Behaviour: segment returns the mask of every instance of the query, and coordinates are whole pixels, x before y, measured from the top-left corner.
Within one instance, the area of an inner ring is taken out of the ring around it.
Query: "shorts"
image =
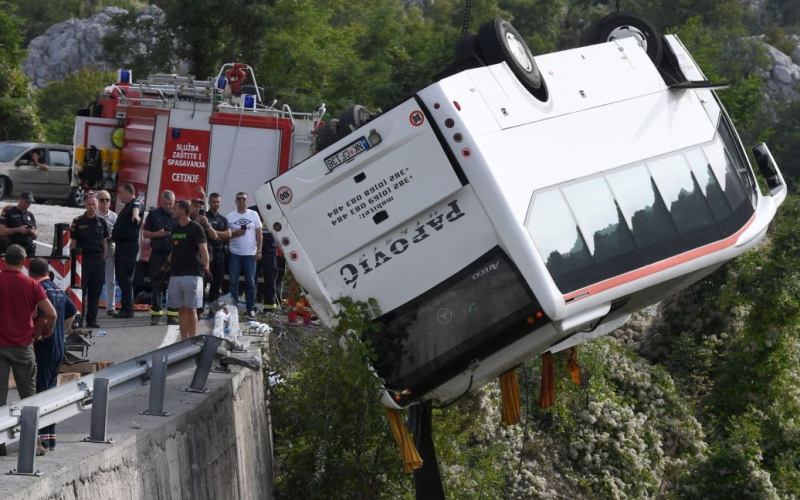
[[[169,308],[176,309],[185,308],[196,309],[203,306],[203,279],[199,276],[171,276],[169,282],[168,290],[169,302]]]

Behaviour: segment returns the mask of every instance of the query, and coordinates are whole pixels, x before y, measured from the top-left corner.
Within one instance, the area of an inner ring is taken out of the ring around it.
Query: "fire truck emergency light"
[[[128,84],[132,83],[132,70],[122,69],[118,71],[118,75],[117,79],[118,83],[124,83]]]
[[[256,105],[256,100],[254,95],[250,95],[246,94],[242,96],[242,98],[243,108],[248,109],[255,109]]]

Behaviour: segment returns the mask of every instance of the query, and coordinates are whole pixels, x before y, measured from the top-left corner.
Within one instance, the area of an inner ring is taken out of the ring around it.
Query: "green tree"
[[[41,135],[36,106],[30,86],[27,79],[21,71],[20,65],[25,53],[19,48],[22,41],[22,20],[14,14],[13,6],[0,0],[0,141],[7,140],[38,140]]]
[[[37,92],[37,100],[45,131],[46,141],[63,144],[72,144],[76,111],[80,107],[84,107],[94,100],[104,87],[114,82],[115,76],[113,72],[99,70],[89,67],[85,67],[61,81],[51,82],[45,87]]]

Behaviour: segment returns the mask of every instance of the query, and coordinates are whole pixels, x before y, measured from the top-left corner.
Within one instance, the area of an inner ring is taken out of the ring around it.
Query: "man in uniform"
[[[211,227],[215,231],[218,238],[209,241],[209,249],[211,261],[210,268],[212,277],[209,289],[209,303],[219,298],[221,294],[221,287],[227,268],[227,260],[226,256],[227,248],[227,243],[231,238],[231,231],[227,218],[218,212],[221,202],[221,196],[217,193],[211,193],[208,200],[209,204],[209,210],[206,215],[207,220]]]
[[[33,214],[28,210],[35,201],[31,191],[23,191],[20,195],[17,205],[5,208],[0,214],[0,236],[7,237],[8,244],[16,244],[21,246],[25,249],[27,256],[31,257],[35,255],[35,246],[34,241],[38,235],[36,227],[36,220]]]
[[[197,333],[198,318],[195,310],[203,305],[203,276],[210,273],[206,233],[200,225],[190,219],[191,208],[188,202],[181,200],[176,203],[173,208],[173,215],[178,223],[172,231],[172,252],[170,256],[171,263],[170,270],[171,276],[169,286],[169,306],[179,310],[181,339],[194,337]]]
[[[63,359],[65,349],[64,344],[66,334],[71,327],[78,310],[71,300],[49,277],[49,266],[46,260],[41,258],[32,259],[29,269],[29,276],[40,283],[57,314],[55,322],[48,325],[48,330],[52,331],[52,335],[42,338],[34,344],[34,349],[37,367],[36,380],[36,392],[39,393],[57,386],[59,369]],[[55,423],[39,430],[39,437],[45,450],[53,450],[56,444]],[[35,321],[38,328],[44,327],[39,324],[48,321],[40,311]],[[87,209],[89,200],[87,197]]]
[[[114,253],[115,247],[113,241],[110,237],[107,241],[107,246],[105,262],[105,307],[107,315],[112,316],[115,311],[115,293],[116,289],[114,261]],[[111,199],[108,191],[102,190],[97,193],[98,203],[98,207],[97,214],[104,219],[108,228],[109,236],[112,232],[117,219],[117,214],[109,208]]]
[[[130,184],[123,184],[118,190],[118,200],[125,205],[118,217],[112,233],[112,238],[115,244],[115,269],[120,288],[122,293],[121,308],[113,317],[117,318],[133,318],[133,280],[136,261],[139,249],[139,233],[141,226],[141,214],[144,206],[135,198],[135,188]]]
[[[172,215],[172,210],[176,195],[171,190],[164,190],[161,195],[159,207],[150,211],[144,223],[143,236],[150,239],[151,251],[149,261],[149,272],[151,284],[151,306],[150,310],[151,320],[151,325],[158,325],[163,314],[162,306],[164,287],[163,279],[157,280],[157,276],[169,257],[171,250],[171,230],[177,225]],[[178,311],[168,307],[167,314],[167,325],[177,324]]]
[[[208,242],[216,242],[220,241],[220,237],[216,230],[211,224],[207,217],[207,213],[205,210],[205,198],[196,198],[192,200],[190,207],[190,220],[196,222],[202,226],[206,234]],[[198,318],[202,318],[204,309],[202,306],[197,310]],[[211,276],[204,276],[204,285],[210,281]],[[205,194],[202,188],[197,188],[203,195]],[[212,257],[210,248],[209,249],[209,258],[211,261]],[[209,301],[215,300],[215,299],[209,298]]]
[[[278,310],[280,301],[277,284],[278,272],[276,245],[275,239],[269,230],[267,225],[262,225],[261,229],[262,235],[262,246],[261,259],[257,266],[256,275],[256,282],[260,270],[263,277],[263,283],[258,288],[258,294],[263,302],[265,312],[274,315]],[[249,209],[258,213],[260,218],[260,212],[255,204],[249,207]]]
[[[85,315],[85,325],[90,328],[99,328],[97,321],[99,299],[105,279],[105,259],[107,251],[107,241],[109,234],[105,220],[97,214],[98,201],[94,193],[86,197],[86,210],[84,214],[75,218],[71,224],[70,235],[71,240],[70,244],[71,248],[81,248],[83,257],[82,266],[82,273],[83,293],[87,301]]]
[[[13,372],[20,398],[23,399],[34,395],[36,391],[36,376],[37,368],[33,345],[35,339],[52,334],[45,323],[38,332],[32,319],[37,307],[45,316],[49,324],[54,324],[57,317],[56,311],[48,300],[42,286],[22,272],[26,252],[21,246],[12,244],[5,253],[6,270],[0,273],[0,350],[0,407],[5,406],[7,402],[9,371]],[[6,450],[4,445],[0,445],[0,456],[5,456]]]

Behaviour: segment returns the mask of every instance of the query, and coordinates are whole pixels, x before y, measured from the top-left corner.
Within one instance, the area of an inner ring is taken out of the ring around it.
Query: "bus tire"
[[[359,105],[354,105],[345,111],[339,118],[337,129],[339,130],[346,129],[348,134],[352,127],[353,130],[362,126],[368,122],[371,116],[370,111],[365,106]]]
[[[332,144],[337,140],[338,119],[333,119],[317,130],[316,135],[317,133],[316,146],[318,152],[326,148]]]
[[[609,42],[619,39],[631,37],[635,38],[644,49],[653,63],[657,66],[661,61],[663,54],[663,41],[657,30],[647,21],[641,17],[634,14],[622,12],[614,12],[605,16],[596,22],[591,29],[587,38],[587,44],[591,45]]]
[[[478,31],[478,36],[482,53],[485,57],[484,62],[488,65],[498,64],[505,61],[518,79],[536,98],[542,101],[547,101],[547,92],[545,83],[529,48],[523,38],[513,27],[510,23],[500,18],[495,19],[483,24]]]
[[[482,53],[478,35],[474,33],[466,35],[466,37],[458,40],[455,45],[455,51],[456,61],[459,62],[473,55],[483,62],[484,57]]]

